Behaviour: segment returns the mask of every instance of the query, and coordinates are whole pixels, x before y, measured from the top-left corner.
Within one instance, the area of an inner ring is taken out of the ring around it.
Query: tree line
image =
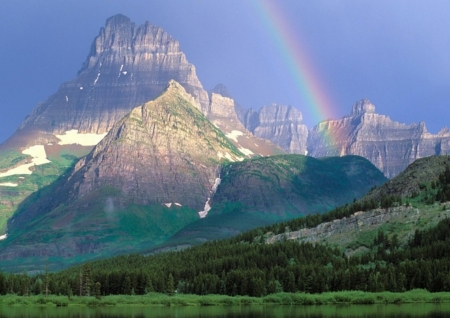
[[[311,226],[345,216],[358,211],[384,205],[398,205],[402,199],[397,197],[388,197],[380,202],[360,201],[335,209],[327,214],[310,216],[249,231],[230,239],[209,242],[183,251],[163,253],[149,256],[137,255],[126,255],[79,265],[60,272],[52,273],[47,272],[33,276],[24,273],[16,274],[0,272],[0,294],[15,293],[20,295],[41,294],[51,294],[90,296],[117,294],[139,295],[154,292],[172,294],[177,293],[238,295],[261,296],[282,291],[318,293],[329,291],[356,290],[375,292],[385,291],[400,292],[418,288],[434,291],[450,291],[450,219],[444,218],[433,228],[421,231],[417,230],[406,244],[400,244],[396,235],[390,237],[380,231],[374,239],[369,252],[359,256],[346,256],[340,249],[324,245],[291,241],[268,244],[257,238],[268,232],[282,233],[287,228],[294,229]],[[448,167],[436,183],[423,190],[433,194],[446,193],[450,180],[450,170]]]
[[[145,294],[149,292],[157,292],[171,294],[177,293],[238,295],[261,296],[278,292],[300,292],[319,293],[329,291],[358,290],[375,292],[384,291],[398,292],[421,288],[431,291],[450,291],[450,219],[445,218],[436,227],[425,231],[417,231],[406,246],[401,246],[395,236],[389,238],[380,231],[373,241],[372,252],[359,256],[348,257],[338,249],[318,244],[304,243],[289,241],[268,245],[263,243],[226,240],[210,242],[181,252],[172,252],[151,256],[133,255],[121,256],[110,259],[88,263],[59,272],[30,276],[25,273],[12,275],[0,272],[0,294],[13,293],[24,295],[49,293],[67,295],[99,296],[113,294]]]

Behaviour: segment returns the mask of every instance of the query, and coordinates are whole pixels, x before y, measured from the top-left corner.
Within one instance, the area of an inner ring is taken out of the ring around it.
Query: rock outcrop
[[[244,153],[249,157],[256,156],[265,156],[284,153],[284,150],[276,144],[266,138],[256,136],[249,131],[241,122],[238,115],[238,110],[242,108],[232,99],[230,94],[225,86],[219,83],[210,93],[210,102],[207,116],[210,121],[225,133],[228,138]]]
[[[257,112],[252,109],[245,111],[239,109],[239,118],[248,130],[258,137],[269,140],[280,147],[288,153],[301,154],[307,154],[306,144],[308,135],[308,129],[302,122],[302,113],[292,106],[287,106],[274,103],[263,107]]]
[[[399,215],[401,211],[406,210],[414,216],[417,214],[415,208],[411,208],[397,207],[399,208],[381,209],[377,209],[365,212],[359,211],[350,216],[328,222],[322,223],[315,227],[302,229],[297,231],[287,231],[286,233],[274,235],[268,235],[266,242],[268,244],[287,240],[291,240],[307,242],[319,242],[330,237],[340,235],[354,231],[367,230],[377,228],[388,221],[392,218]]]
[[[308,154],[315,157],[354,155],[362,156],[368,159],[384,173],[389,178],[393,177],[401,172],[416,159],[433,155],[444,154],[450,150],[450,132],[446,129],[435,135],[428,132],[424,123],[407,125],[393,121],[388,116],[376,114],[374,105],[364,98],[354,105],[351,114],[340,119],[323,121],[309,131],[307,146]]]
[[[170,80],[175,79],[194,97],[196,106],[205,113],[209,104],[208,95],[197,78],[195,67],[188,62],[177,41],[160,28],[147,23],[137,27],[129,18],[119,14],[108,19],[105,26],[94,40],[91,49],[76,78],[62,84],[56,93],[37,106],[21,125],[16,133],[3,146],[18,145],[22,147],[33,144],[44,144],[49,141],[57,142],[53,134],[61,134],[74,129],[82,133],[104,134],[110,130],[115,123],[121,119],[133,108],[158,96]]]

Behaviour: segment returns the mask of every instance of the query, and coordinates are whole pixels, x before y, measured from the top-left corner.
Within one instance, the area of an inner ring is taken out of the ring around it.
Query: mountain
[[[280,147],[288,153],[303,154],[307,154],[307,145],[308,129],[302,122],[302,113],[292,106],[287,106],[273,103],[268,106],[264,106],[257,112],[252,109],[246,110],[239,109],[238,112],[240,120],[251,133],[260,138],[269,140]]]
[[[113,125],[135,107],[156,97],[172,78],[185,87],[188,92],[194,96],[198,107],[206,111],[208,103],[208,97],[197,77],[194,66],[188,62],[185,55],[180,49],[179,43],[163,30],[147,22],[138,27],[123,15],[119,14],[108,19],[105,26],[94,40],[87,58],[75,78],[62,84],[56,93],[37,106],[21,125],[14,135],[2,145],[2,149],[8,146],[25,146],[50,142],[56,143],[60,142],[54,135],[63,135],[75,129],[79,133],[106,134]]]
[[[209,92],[210,102],[207,114],[208,119],[221,130],[225,133],[228,138],[244,153],[249,157],[255,156],[265,156],[285,153],[285,151],[270,140],[260,136],[258,136],[247,130],[241,122],[238,115],[238,111],[242,107],[233,100],[227,88],[222,84],[218,84],[213,90]]]
[[[398,244],[406,246],[413,234],[433,227],[450,216],[448,198],[439,197],[440,193],[447,192],[450,196],[450,156],[432,156],[416,160],[401,173],[395,177],[378,187],[374,188],[362,198],[350,205],[343,206],[319,217],[312,222],[308,222],[307,218],[289,221],[279,226],[281,230],[265,234],[266,243],[271,243],[288,240],[294,240],[300,242],[315,242],[335,245],[341,248],[349,255],[366,252],[373,246],[373,241],[382,234],[391,240],[394,236]]]
[[[28,262],[43,261],[43,256],[52,257],[63,266],[73,262],[122,253],[142,251],[167,242],[176,233],[191,232],[199,224],[213,224],[220,231],[211,233],[209,226],[201,230],[201,237],[192,239],[189,244],[195,244],[205,239],[221,237],[225,231],[228,235],[263,224],[268,224],[317,211],[322,212],[361,196],[372,187],[386,181],[381,172],[363,158],[355,157],[316,159],[299,155],[283,155],[243,160],[246,156],[214,125],[195,106],[195,99],[178,83],[171,81],[166,89],[159,97],[136,108],[114,125],[104,139],[86,156],[78,161],[73,170],[62,176],[55,183],[36,192],[25,201],[8,223],[8,238],[0,243],[2,264],[16,264],[20,262],[25,266],[31,266]]]
[[[263,107],[258,111],[237,108],[238,118],[253,135],[272,141],[288,153],[307,154],[315,158],[331,156],[358,155],[368,159],[389,178],[396,176],[415,160],[429,156],[445,154],[450,151],[450,132],[446,127],[436,134],[432,134],[428,132],[424,123],[407,125],[391,120],[388,116],[377,114],[374,106],[368,99],[362,99],[353,105],[350,115],[337,119],[324,120],[308,131],[307,127],[302,123],[302,116],[301,112],[292,107],[275,104]]]
[[[213,205],[208,217],[189,224],[172,238],[157,249],[163,250],[181,246],[188,246],[209,240],[230,237],[253,228],[312,214],[318,212],[322,213],[362,197],[366,193],[373,187],[381,185],[387,180],[380,171],[367,160],[357,156],[335,157],[317,159],[307,156],[291,154],[268,157],[248,159],[241,162],[236,162],[225,164],[221,172],[221,183],[213,199]]]
[[[446,155],[442,155],[438,156],[432,156],[418,159],[409,165],[404,171],[381,186],[374,189],[367,194],[364,198],[364,200],[371,200],[380,201],[382,197],[393,196],[399,196],[403,198],[408,198],[416,196],[433,182],[437,182],[441,174],[445,172],[446,168],[450,165],[450,156]]]
[[[74,165],[78,159],[88,154],[93,147],[103,138],[116,122],[120,120],[135,107],[157,97],[172,79],[176,80],[195,98],[195,107],[205,112],[209,104],[208,95],[197,78],[194,66],[188,62],[177,41],[160,28],[147,23],[137,26],[121,14],[110,17],[93,42],[87,57],[76,77],[62,84],[57,92],[38,105],[9,139],[0,145],[0,235],[6,234],[6,222],[15,212],[19,204],[32,193],[52,183]]]
[[[62,258],[78,256],[92,257],[106,253],[129,252],[139,249],[140,244],[147,246],[161,242],[189,223],[208,214],[212,197],[220,182],[220,163],[224,160],[241,160],[245,157],[196,107],[196,100],[179,84],[172,80],[166,89],[159,97],[136,108],[114,125],[105,138],[85,157],[78,162],[72,172],[55,183],[47,193],[41,191],[26,201],[10,221],[8,227],[8,239],[4,241],[6,248],[2,248],[2,259],[27,258],[45,255]]]
[[[179,43],[163,30],[147,22],[138,27],[128,18],[119,14],[108,19],[93,42],[88,55],[76,77],[62,84],[57,92],[38,105],[9,139],[0,145],[0,237],[6,234],[6,222],[15,212],[19,204],[32,193],[49,185],[72,168],[79,158],[86,156],[106,135],[112,127],[134,108],[156,98],[166,87],[171,79],[177,82],[193,97],[192,104],[225,132],[228,139],[248,156],[270,155],[284,152],[279,147],[268,141],[256,138],[242,126],[231,108],[235,101],[216,93],[210,97],[203,88],[196,74],[195,67],[187,61],[185,54],[181,51]]]
[[[362,99],[353,106],[351,114],[340,119],[323,121],[309,131],[307,144],[308,154],[314,157],[356,155],[367,158],[389,178],[396,176],[415,160],[426,156],[445,154],[450,150],[450,132],[446,129],[435,135],[428,132],[424,123],[406,125],[391,120],[388,116],[380,115],[375,112],[375,106],[366,99]]]

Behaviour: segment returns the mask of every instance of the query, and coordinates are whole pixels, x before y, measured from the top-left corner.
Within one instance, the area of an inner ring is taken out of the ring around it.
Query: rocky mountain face
[[[239,118],[248,130],[258,137],[269,140],[280,147],[288,153],[302,154],[306,154],[307,146],[308,129],[302,122],[302,113],[293,107],[273,103],[273,104],[263,107],[257,112],[252,109],[245,111],[239,109]]]
[[[443,130],[437,135],[430,134],[423,123],[407,125],[392,121],[388,116],[376,114],[374,105],[364,98],[354,105],[351,114],[341,119],[324,121],[320,123],[310,130],[307,143],[308,147],[308,154],[315,157],[354,155],[362,156],[368,159],[383,172],[386,176],[390,178],[400,173],[411,163],[416,159],[432,155],[445,154],[450,148],[450,135],[448,130]]]
[[[207,116],[210,121],[225,133],[228,138],[244,153],[249,157],[257,155],[266,156],[276,154],[280,154],[285,152],[279,145],[266,138],[261,137],[251,133],[241,122],[238,115],[238,111],[243,108],[233,100],[227,88],[223,85],[219,83],[209,94],[210,98],[210,102]]]
[[[49,195],[42,195],[26,203],[24,208],[18,211],[9,223],[8,248],[2,253],[4,258],[41,255],[43,248],[49,255],[67,256],[107,249],[105,241],[116,245],[118,239],[110,236],[119,235],[125,225],[138,216],[144,220],[153,219],[150,229],[157,224],[170,234],[185,225],[180,220],[187,219],[186,223],[206,216],[210,208],[211,200],[220,182],[220,163],[225,160],[241,160],[245,157],[225,136],[219,129],[212,125],[196,106],[196,100],[178,83],[170,81],[168,87],[159,97],[136,108],[114,125],[105,138],[85,157],[78,162],[72,172],[56,183]],[[158,206],[178,209],[184,207],[189,216],[181,215],[171,224],[165,215],[158,215]],[[154,233],[147,233],[138,239],[151,238]],[[29,247],[44,244],[36,248],[35,255]],[[58,236],[58,249],[53,247]],[[92,245],[81,244],[89,239]],[[153,244],[162,238],[153,238]],[[149,206],[154,208],[146,211]],[[40,238],[45,237],[45,242]]]
[[[32,144],[42,144],[59,141],[53,136],[77,129],[79,133],[88,133],[103,134],[108,132],[116,122],[123,118],[131,109],[158,96],[172,79],[180,83],[194,98],[196,107],[206,113],[209,102],[208,96],[196,75],[195,67],[187,61],[185,54],[180,49],[179,43],[163,30],[147,22],[143,25],[137,26],[126,17],[119,14],[108,19],[105,26],[94,40],[87,58],[75,78],[62,84],[56,93],[37,106],[21,125],[18,130],[3,146],[28,146]]]
[[[314,157],[357,155],[367,158],[389,178],[396,176],[415,160],[421,158],[433,155],[439,155],[448,153],[450,149],[450,132],[446,127],[437,134],[428,133],[424,122],[408,125],[393,121],[387,116],[376,113],[375,106],[365,98],[354,105],[350,114],[340,119],[327,120],[320,123],[308,131],[307,127],[302,122],[302,113],[293,107],[274,104],[262,108],[257,112],[252,109],[247,110],[237,107],[237,113],[240,120],[246,128],[256,136],[273,142],[289,153],[307,154]]]
[[[7,221],[16,211],[18,206],[32,193],[49,185],[74,165],[78,158],[83,157],[106,136],[110,129],[134,108],[156,98],[166,87],[169,81],[176,80],[192,98],[191,103],[225,133],[230,142],[240,149],[246,157],[283,153],[283,150],[269,141],[257,138],[245,129],[238,119],[234,109],[235,104],[224,86],[219,86],[209,95],[203,88],[196,74],[194,66],[188,62],[177,41],[161,29],[147,22],[143,25],[137,26],[126,17],[119,14],[108,19],[93,42],[89,54],[75,78],[62,84],[57,92],[38,105],[26,119],[13,136],[0,146],[0,237],[7,234]],[[233,154],[222,153],[228,160],[233,160]]]
[[[185,91],[181,85],[171,80],[168,87],[158,98],[132,110],[132,112],[116,124],[102,142],[96,146],[90,154],[78,162],[72,175],[70,184],[75,186],[73,193],[76,197],[83,196],[97,188],[111,186],[119,189],[128,201],[139,204],[162,204],[166,202],[177,202],[200,211],[204,206],[219,175],[220,169],[219,162],[224,158],[234,161],[243,159],[244,155],[227,140],[223,133],[211,124],[195,106],[195,99]]]

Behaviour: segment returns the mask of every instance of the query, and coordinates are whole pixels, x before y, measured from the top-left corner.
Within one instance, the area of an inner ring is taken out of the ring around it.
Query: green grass
[[[0,305],[19,306],[37,305],[46,306],[69,306],[73,305],[92,306],[125,306],[130,305],[153,306],[229,306],[275,304],[276,305],[324,305],[347,304],[395,304],[418,303],[450,303],[450,292],[431,293],[425,290],[418,289],[401,293],[383,292],[375,293],[356,291],[331,292],[319,294],[297,293],[281,293],[273,294],[262,297],[237,296],[215,295],[202,295],[180,294],[173,296],[169,296],[164,294],[152,293],[145,295],[116,295],[102,296],[98,298],[93,297],[63,296],[50,295],[46,297],[42,295],[27,296],[7,295],[0,297]]]
[[[10,168],[20,164],[22,162],[23,162],[28,158],[32,159],[31,158],[31,156],[23,154],[15,150],[11,150],[1,153],[0,158],[0,170],[2,170]]]

